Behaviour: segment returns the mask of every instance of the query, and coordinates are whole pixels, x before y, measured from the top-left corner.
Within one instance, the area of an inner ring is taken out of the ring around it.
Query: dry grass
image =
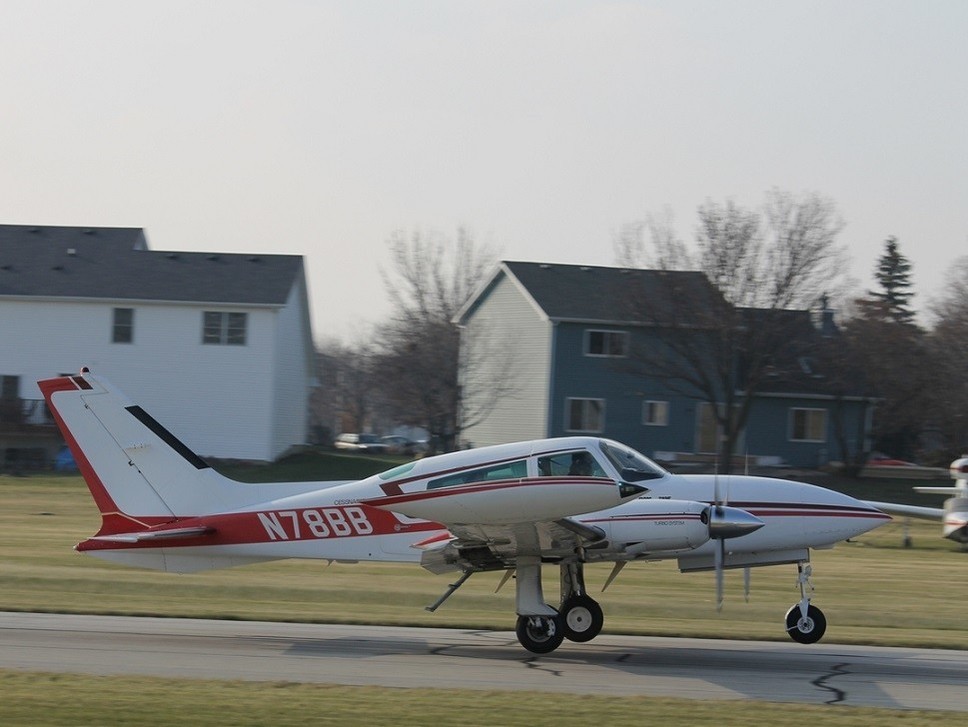
[[[4,694],[0,714],[3,724],[39,727],[81,727],[87,725],[140,726],[146,724],[232,725],[239,727],[262,725],[282,726],[312,724],[421,726],[431,724],[441,727],[491,725],[652,724],[670,727],[727,727],[731,725],[766,724],[775,727],[792,727],[821,722],[826,727],[861,727],[899,724],[915,727],[940,724],[956,715],[949,713],[750,702],[693,701],[635,697],[606,697],[516,692],[350,687],[284,683],[263,683],[21,673],[0,671],[0,693]]]

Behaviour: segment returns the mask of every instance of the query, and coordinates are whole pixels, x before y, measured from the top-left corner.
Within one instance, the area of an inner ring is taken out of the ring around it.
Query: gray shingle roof
[[[655,323],[661,316],[661,307],[668,298],[669,287],[685,288],[694,299],[703,300],[722,299],[703,273],[691,271],[667,271],[605,267],[506,261],[503,263],[550,319],[559,320],[641,323]],[[647,303],[649,310],[642,308]]]
[[[303,267],[302,256],[150,251],[143,230],[136,228],[97,228],[0,225],[0,297],[17,296],[47,298],[92,298],[96,299],[191,302],[252,305],[283,305]]]

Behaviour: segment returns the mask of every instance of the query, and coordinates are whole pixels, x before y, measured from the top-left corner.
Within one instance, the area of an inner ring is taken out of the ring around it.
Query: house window
[[[570,398],[566,400],[566,418],[565,427],[567,431],[577,432],[601,433],[604,429],[605,400],[601,399],[592,399]]]
[[[0,399],[5,400],[16,400],[19,396],[19,387],[20,377],[15,375],[0,375]]]
[[[134,310],[131,308],[113,308],[112,343],[133,343],[133,322]]]
[[[247,313],[220,312],[206,311],[203,315],[203,344],[234,345],[246,345]]]
[[[794,441],[815,442],[826,442],[826,420],[827,410],[820,409],[792,408],[791,413],[791,432],[790,439]]]
[[[628,334],[622,331],[588,330],[585,337],[585,355],[590,356],[613,357],[627,357],[628,343]]]
[[[643,404],[643,424],[649,426],[667,426],[669,422],[669,403],[666,401],[646,400]]]
[[[19,398],[19,387],[20,377],[13,375],[0,375],[0,423],[9,424],[23,424],[23,408]]]

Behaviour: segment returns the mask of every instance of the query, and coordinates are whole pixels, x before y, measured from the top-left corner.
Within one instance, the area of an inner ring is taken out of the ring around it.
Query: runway
[[[968,711],[968,651],[760,642],[730,641],[604,635],[587,644],[566,643],[553,654],[539,657],[520,648],[513,633],[467,630],[67,615],[0,612],[0,668],[37,671],[362,685],[531,691],[675,697],[693,699],[742,699],[897,708]]]

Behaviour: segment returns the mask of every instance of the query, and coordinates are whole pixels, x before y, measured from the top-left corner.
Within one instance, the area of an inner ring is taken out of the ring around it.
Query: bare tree
[[[925,364],[928,353],[924,332],[915,326],[894,321],[882,304],[868,300],[866,305],[858,305],[859,315],[844,322],[845,349],[854,369],[862,371],[871,395],[876,396],[878,402],[872,422],[872,434],[875,449],[888,452],[896,457],[911,458],[916,456],[919,435],[924,428],[929,380],[934,375]]]
[[[327,443],[336,434],[346,431],[370,431],[376,424],[375,418],[382,408],[382,395],[375,348],[372,342],[363,336],[351,344],[334,340],[327,340],[317,347],[317,377],[320,383],[311,400],[312,418],[318,428],[316,439],[321,443]]]
[[[629,296],[635,319],[643,320],[651,333],[648,342],[633,351],[632,360],[640,373],[660,380],[671,390],[709,404],[718,432],[721,467],[730,470],[733,454],[745,426],[754,397],[768,375],[774,379],[793,375],[806,343],[814,338],[807,310],[792,310],[793,306],[808,308],[840,278],[845,254],[835,241],[843,225],[832,201],[816,194],[793,195],[772,189],[760,211],[744,209],[731,201],[722,204],[708,201],[699,207],[695,250],[690,249],[674,233],[670,217],[649,219],[637,226],[625,227],[615,248],[621,260],[668,272]],[[700,271],[709,287],[696,278],[671,271]]]
[[[392,268],[381,271],[389,296],[395,307],[392,320],[380,330],[381,348],[379,367],[385,378],[387,398],[400,421],[427,429],[436,445],[443,449],[453,449],[462,428],[478,421],[485,411],[466,411],[466,386],[481,386],[482,382],[467,382],[462,379],[461,369],[479,355],[479,341],[465,341],[462,360],[460,331],[452,320],[472,293],[480,286],[495,263],[496,255],[488,246],[479,246],[465,229],[459,228],[453,241],[436,234],[396,232],[391,238]]]
[[[933,375],[934,379],[930,390],[931,406],[944,448],[941,456],[955,458],[968,450],[968,256],[957,259],[947,274],[944,290],[930,308],[934,319],[934,327],[929,339]]]

